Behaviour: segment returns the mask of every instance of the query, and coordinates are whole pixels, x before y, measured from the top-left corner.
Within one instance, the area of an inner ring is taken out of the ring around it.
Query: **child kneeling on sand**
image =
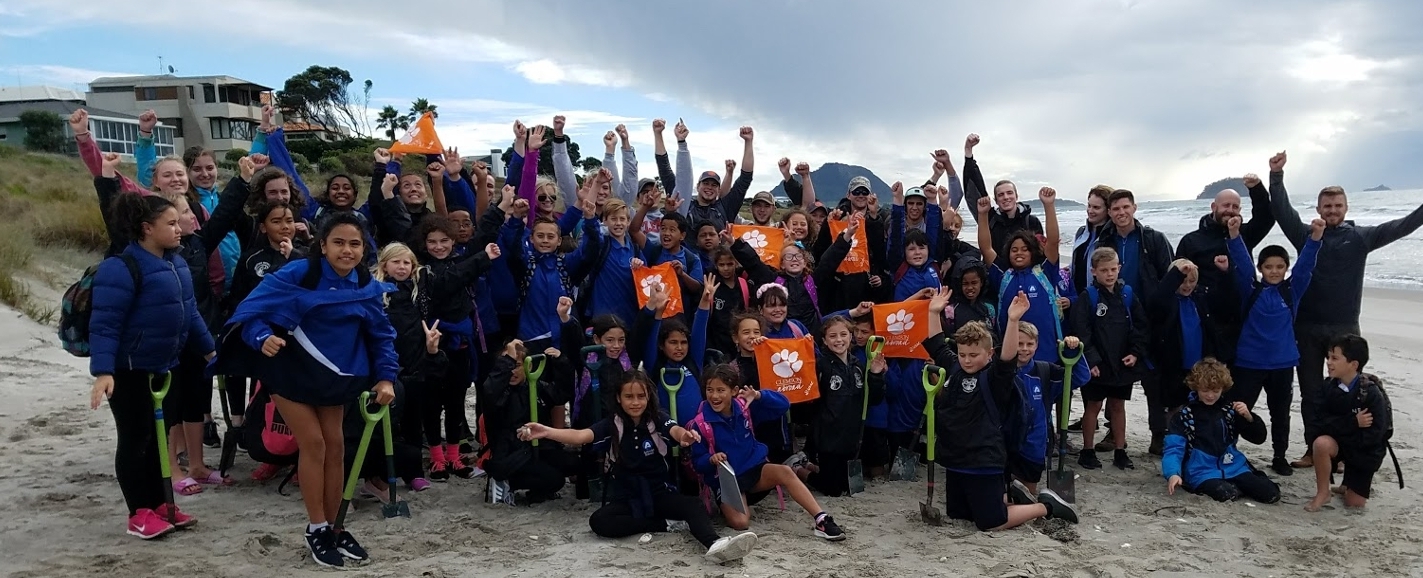
[[[557,429],[533,422],[526,424],[520,434],[522,440],[548,439],[572,446],[592,445],[593,450],[604,452],[610,479],[607,503],[591,515],[589,524],[594,533],[602,537],[617,538],[639,534],[671,531],[679,526],[686,527],[707,550],[706,557],[713,562],[722,563],[744,557],[756,545],[756,534],[748,532],[725,538],[718,537],[707,513],[694,498],[678,494],[671,483],[667,458],[670,442],[688,446],[702,439],[694,432],[680,427],[661,411],[651,381],[645,373],[634,369],[627,374],[618,388],[615,414],[596,422],[587,429]]]
[[[749,507],[763,499],[779,486],[783,487],[799,505],[814,516],[814,532],[816,536],[831,541],[844,540],[846,536],[828,513],[822,510],[805,485],[788,466],[767,462],[768,447],[754,439],[753,430],[755,423],[779,422],[790,409],[789,399],[777,392],[741,386],[737,369],[730,365],[717,365],[707,370],[702,380],[706,401],[701,404],[695,417],[688,423],[689,429],[698,433],[702,441],[692,446],[692,463],[705,485],[721,503],[721,490],[717,473],[722,463],[728,464],[734,473],[747,510],[742,512],[726,502],[719,505],[728,527],[744,531],[749,525],[750,514]]]
[[[1187,403],[1172,415],[1164,441],[1162,464],[1162,476],[1167,479],[1167,494],[1172,495],[1179,486],[1194,493],[1206,495],[1220,502],[1235,500],[1243,495],[1262,503],[1274,503],[1280,499],[1280,491],[1278,485],[1256,470],[1237,448],[1238,437],[1243,436],[1252,443],[1261,444],[1266,440],[1267,430],[1263,419],[1253,415],[1244,402],[1220,403],[1222,397],[1233,385],[1230,370],[1215,358],[1205,358],[1195,364],[1185,380],[1192,392]]]
[[[1315,431],[1306,431],[1306,437],[1316,436],[1312,445],[1317,486],[1316,496],[1304,507],[1308,511],[1317,511],[1331,500],[1330,484],[1335,465],[1345,463],[1341,490],[1346,507],[1357,508],[1365,506],[1370,494],[1371,482],[1389,448],[1388,444],[1393,428],[1391,406],[1378,378],[1362,372],[1369,358],[1368,341],[1357,335],[1347,334],[1337,337],[1330,345],[1326,365],[1329,378],[1315,399],[1304,401],[1315,404]]]

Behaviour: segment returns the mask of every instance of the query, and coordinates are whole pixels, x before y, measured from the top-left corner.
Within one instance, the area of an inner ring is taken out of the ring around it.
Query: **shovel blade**
[[[1048,487],[1069,503],[1075,503],[1075,472],[1069,469],[1064,469],[1051,472],[1048,478]]]
[[[914,481],[917,477],[917,469],[918,457],[912,450],[905,448],[900,448],[897,452],[891,467],[890,478],[893,481]]]
[[[382,504],[382,513],[386,519],[398,517],[411,518],[411,513],[407,502],[402,501],[398,502]]]
[[[219,471],[221,476],[226,477],[228,472],[234,464],[238,447],[235,433],[229,430],[223,439],[222,452],[219,464]]]
[[[861,460],[855,459],[847,462],[848,484],[848,490],[851,495],[861,493],[865,491],[865,481],[863,471],[863,465]]]
[[[939,526],[943,525],[943,517],[941,512],[933,505],[921,502],[919,503],[920,509],[921,519],[926,523],[933,526]]]

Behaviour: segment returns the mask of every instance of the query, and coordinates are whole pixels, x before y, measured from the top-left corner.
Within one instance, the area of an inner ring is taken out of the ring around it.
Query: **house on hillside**
[[[171,75],[104,77],[91,81],[86,100],[91,106],[134,116],[148,109],[154,110],[163,124],[173,128],[175,149],[182,150],[191,146],[202,146],[218,153],[219,157],[226,151],[234,149],[250,150],[261,119],[262,96],[273,89],[248,81],[224,75],[183,77]]]
[[[46,86],[0,87],[0,143],[23,148],[26,134],[24,126],[20,124],[20,114],[32,110],[51,112],[65,119],[77,109],[85,108],[90,115],[89,131],[102,151],[117,153],[130,162],[138,139],[138,116],[101,108],[87,106],[83,94],[70,90]],[[176,152],[173,127],[160,123],[154,130],[155,145],[160,156],[171,155]],[[73,135],[66,122],[64,130],[67,142]]]

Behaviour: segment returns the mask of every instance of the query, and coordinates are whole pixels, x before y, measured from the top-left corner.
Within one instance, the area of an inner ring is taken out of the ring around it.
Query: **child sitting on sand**
[[[1162,464],[1162,476],[1167,479],[1167,494],[1172,495],[1179,486],[1194,493],[1206,495],[1220,502],[1235,500],[1243,495],[1262,503],[1274,503],[1280,499],[1280,491],[1278,485],[1257,471],[1237,448],[1238,438],[1243,436],[1254,444],[1264,443],[1267,434],[1264,420],[1254,416],[1244,402],[1218,403],[1233,384],[1231,373],[1224,364],[1210,357],[1196,363],[1184,381],[1193,393],[1186,404],[1172,415],[1164,441]]]
[[[1315,404],[1316,421],[1306,436],[1316,435],[1312,446],[1317,487],[1316,496],[1304,507],[1308,511],[1317,511],[1331,500],[1330,482],[1336,463],[1346,463],[1341,488],[1345,507],[1357,508],[1365,506],[1369,497],[1372,478],[1381,465],[1393,430],[1391,406],[1378,378],[1362,372],[1369,358],[1368,342],[1358,335],[1346,334],[1334,339],[1330,346],[1326,364],[1329,378],[1316,399],[1308,401]]]

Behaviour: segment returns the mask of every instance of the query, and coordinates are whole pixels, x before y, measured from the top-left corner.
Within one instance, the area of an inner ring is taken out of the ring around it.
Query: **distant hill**
[[[1393,191],[1390,187],[1380,184],[1380,185],[1370,188],[1362,190],[1364,192],[1378,192]]]
[[[1216,194],[1225,189],[1231,189],[1236,191],[1244,196],[1249,192],[1242,178],[1232,177],[1216,181],[1205,186],[1197,198],[1199,200],[1214,200]]]
[[[871,189],[878,197],[881,205],[888,205],[892,202],[891,186],[865,167],[832,162],[825,164],[811,172],[816,191],[816,198],[831,208],[840,199],[846,196],[850,180],[858,176],[864,176],[871,182]],[[771,192],[775,197],[787,197],[783,183],[779,183]]]

